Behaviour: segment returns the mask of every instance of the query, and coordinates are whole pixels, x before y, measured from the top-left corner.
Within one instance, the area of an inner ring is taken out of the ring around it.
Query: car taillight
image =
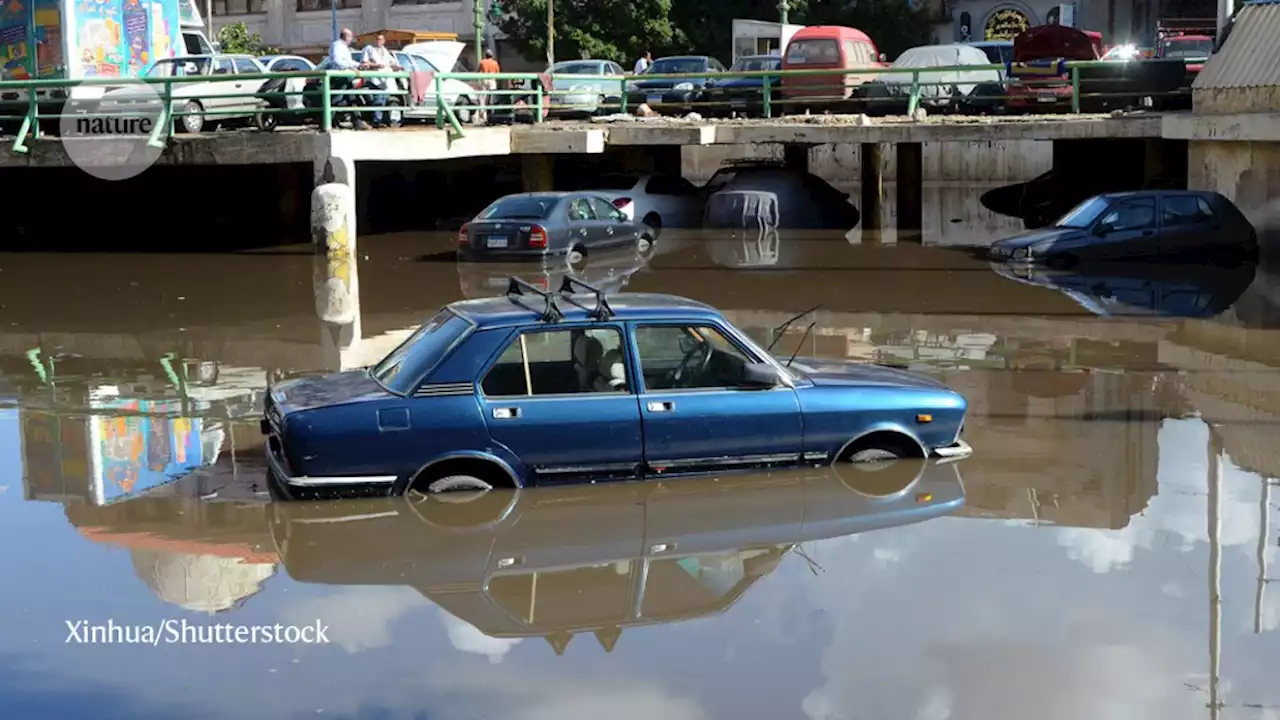
[[[465,246],[469,245],[469,233],[467,227],[462,227],[458,233],[457,242],[459,246]]]
[[[631,198],[618,198],[614,199],[612,203],[615,208],[620,209],[633,202]]]
[[[545,230],[542,226],[534,225],[530,231],[529,242],[529,247],[534,248],[543,248],[547,247],[547,235]]]

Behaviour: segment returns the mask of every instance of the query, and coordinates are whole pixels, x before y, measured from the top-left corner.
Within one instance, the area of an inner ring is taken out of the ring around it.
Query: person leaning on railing
[[[391,53],[385,46],[386,41],[384,34],[378,34],[374,44],[368,45],[362,50],[361,64],[373,70],[389,71],[401,71],[402,69],[395,61]],[[368,96],[370,104],[380,107],[385,107],[388,102],[387,90],[389,83],[386,77],[366,78],[365,85],[373,90]],[[384,111],[378,110],[373,115],[372,119],[374,127],[385,126]]]
[[[490,49],[484,50],[484,56],[479,65],[479,72],[485,74],[499,74],[501,70],[500,66],[494,57],[494,52]],[[484,92],[481,99],[481,105],[485,107],[498,104],[494,102],[493,94],[497,87],[497,83],[496,79],[486,79],[481,81],[482,88]]]
[[[347,70],[359,70],[370,69],[368,63],[356,60],[352,55],[350,46],[355,34],[349,29],[343,27],[338,38],[331,44],[329,53],[319,69]],[[341,121],[345,115],[356,130],[370,129],[370,125],[352,111],[335,116],[335,122]],[[355,88],[351,77],[330,78],[330,90],[348,91]],[[333,95],[331,104],[335,107],[350,107],[355,97],[350,94]]]

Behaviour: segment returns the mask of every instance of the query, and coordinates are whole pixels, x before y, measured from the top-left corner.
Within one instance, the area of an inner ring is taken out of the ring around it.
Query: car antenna
[[[510,277],[506,296],[514,303],[528,307],[521,299],[525,296],[524,290],[528,290],[544,298],[545,304],[538,319],[544,322],[554,322],[563,319],[563,314],[555,302],[554,296],[517,277]]]
[[[807,327],[798,344],[796,349],[787,361],[786,366],[789,368],[803,346],[805,341],[816,324],[816,321],[812,321]]]
[[[567,302],[589,311],[592,317],[600,321],[608,320],[613,315],[613,311],[608,302],[604,291],[573,277],[566,275],[563,279],[559,292]],[[589,308],[576,301],[573,297],[575,286],[582,287],[595,296],[596,304],[594,308]]]
[[[765,350],[770,352],[781,338],[781,333],[794,322],[804,316],[821,308],[821,305],[817,305],[790,318],[783,323],[772,330],[775,337]]]

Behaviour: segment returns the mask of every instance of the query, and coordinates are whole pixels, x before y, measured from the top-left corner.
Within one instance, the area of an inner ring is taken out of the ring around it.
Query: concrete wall
[[[1231,199],[1261,231],[1280,232],[1280,143],[1203,141],[1191,140],[1188,144],[1188,188],[1216,191]]]
[[[1265,87],[1193,89],[1193,105],[1197,115],[1213,114],[1262,113],[1274,113],[1280,106],[1280,86]]]
[[[994,142],[949,142],[923,143],[924,182],[982,183],[999,185],[1028,181],[1052,168],[1052,141],[1020,141]],[[723,162],[738,159],[782,159],[782,145],[763,143],[739,146],[719,145],[682,147],[683,174],[694,183],[704,183]],[[861,181],[860,145],[840,143],[813,147],[809,154],[810,171],[839,188]],[[896,180],[896,158],[892,144],[882,147],[884,181]]]

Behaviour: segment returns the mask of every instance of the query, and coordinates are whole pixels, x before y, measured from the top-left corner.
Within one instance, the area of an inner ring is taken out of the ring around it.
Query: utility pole
[[[547,21],[547,62],[548,72],[554,64],[555,60],[554,44],[555,40],[554,25],[554,0],[548,0],[548,5],[547,12],[548,16]]]
[[[485,0],[474,0],[474,26],[475,38],[474,42],[475,58],[475,67],[477,71],[483,58],[484,42],[485,14]]]
[[[789,24],[789,13],[788,0],[779,0],[777,7],[780,19],[780,24],[784,25]]]

